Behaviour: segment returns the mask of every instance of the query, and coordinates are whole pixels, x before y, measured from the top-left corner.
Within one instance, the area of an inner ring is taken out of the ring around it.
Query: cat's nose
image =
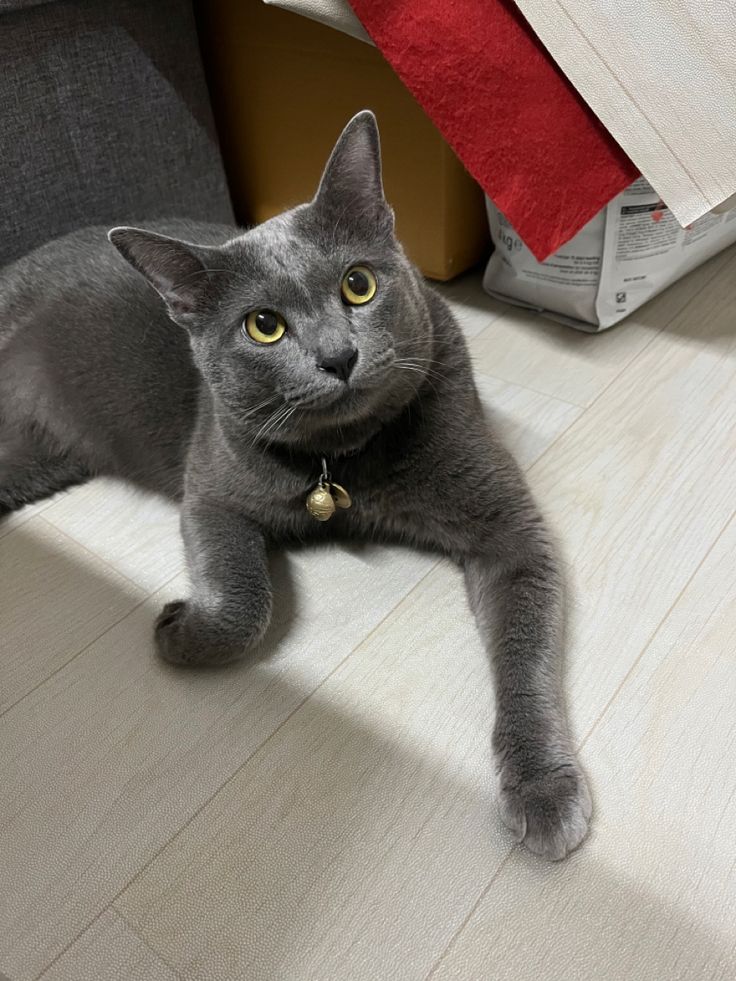
[[[354,367],[358,357],[358,353],[356,349],[352,348],[348,348],[334,356],[328,357],[321,357],[318,361],[318,367],[322,370],[339,378],[343,381],[347,381]]]

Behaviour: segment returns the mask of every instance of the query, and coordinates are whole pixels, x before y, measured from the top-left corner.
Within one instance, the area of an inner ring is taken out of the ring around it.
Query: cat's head
[[[347,430],[359,443],[361,429],[394,415],[416,395],[431,348],[431,327],[419,279],[394,236],[393,214],[383,194],[378,131],[372,112],[357,114],[344,130],[332,152],[313,200],[243,233],[217,248],[182,242],[140,229],[116,228],[109,233],[111,242],[163,297],[171,319],[189,331],[194,358],[221,411],[246,432],[281,441],[329,448],[328,443]]]

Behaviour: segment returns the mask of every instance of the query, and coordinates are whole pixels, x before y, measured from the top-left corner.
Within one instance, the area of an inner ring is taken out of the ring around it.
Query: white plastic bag
[[[654,296],[736,240],[736,212],[706,215],[684,230],[644,178],[640,178],[615,198],[557,253],[541,263],[537,261],[505,218],[491,202],[487,202],[491,234],[495,247],[484,276],[484,288],[492,295],[517,305],[533,309],[549,318],[589,332],[597,332],[613,326]]]

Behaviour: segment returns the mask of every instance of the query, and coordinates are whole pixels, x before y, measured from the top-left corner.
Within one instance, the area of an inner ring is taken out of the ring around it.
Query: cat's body
[[[208,495],[225,496],[271,533],[274,540],[351,536],[418,541],[421,533],[404,520],[426,486],[425,466],[430,465],[435,479],[453,480],[459,467],[448,448],[472,437],[518,480],[516,468],[500,443],[489,443],[462,333],[443,300],[412,270],[420,302],[433,330],[432,360],[443,367],[411,380],[422,400],[411,403],[378,429],[370,419],[354,434],[349,430],[323,444],[319,439],[311,447],[272,445],[253,440],[272,409],[266,406],[235,434],[236,454],[231,453],[220,415],[193,362],[188,335],[172,322],[158,296],[108,242],[107,227],[84,228],[47,244],[0,273],[0,323],[7,325],[0,337],[0,402],[4,448],[13,432],[26,450],[36,442],[43,456],[68,459],[71,473],[118,477],[180,501],[183,497],[185,474],[206,484]],[[332,477],[352,491],[352,509],[338,512],[330,524],[315,522],[303,503],[320,476],[322,455],[327,456]],[[153,231],[208,245],[222,245],[241,234],[234,228],[172,219],[147,225]],[[0,503],[14,508],[26,502],[8,477],[0,488]],[[28,285],[37,282],[40,273],[44,281],[43,297],[29,297]],[[463,548],[454,538],[446,543],[448,553],[460,558]],[[440,429],[449,446],[436,447],[433,434]],[[465,525],[466,509],[458,509],[470,544],[474,532]],[[29,486],[27,504],[39,497]],[[84,317],[79,317],[79,297],[84,303]]]
[[[54,457],[57,449],[68,455],[70,468],[119,476],[168,495],[181,498],[186,451],[194,424],[200,384],[186,333],[171,322],[158,296],[109,244],[106,227],[86,228],[44,245],[0,273],[0,402],[4,442],[14,427],[19,430],[18,441],[27,443],[30,423]],[[192,236],[206,244],[222,243],[235,234],[233,228],[173,220],[155,225],[163,233]],[[0,507],[3,493],[10,489],[0,486]]]
[[[392,218],[382,196],[375,123],[363,113],[342,134],[314,201],[251,231],[167,222],[157,228],[174,240],[123,228],[110,236],[128,263],[107,243],[104,229],[89,229],[49,244],[0,273],[0,514],[98,474],[116,476],[182,501],[182,529],[194,593],[188,601],[168,605],[157,620],[156,637],[161,655],[179,664],[231,660],[263,637],[272,613],[266,551],[285,542],[333,537],[399,541],[447,554],[465,568],[469,596],[496,670],[498,706],[495,734],[503,818],[534,851],[562,858],[586,833],[591,801],[570,744],[559,683],[563,602],[561,577],[549,535],[514,461],[486,429],[463,337],[447,306],[410,265],[393,237]],[[321,475],[324,458],[332,480],[347,488],[354,503],[322,524],[304,506]],[[254,309],[268,334],[245,332]],[[344,286],[350,269],[359,292]]]

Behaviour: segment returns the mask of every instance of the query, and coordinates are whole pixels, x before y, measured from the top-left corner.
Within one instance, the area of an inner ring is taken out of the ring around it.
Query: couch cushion
[[[114,224],[174,216],[216,221],[231,220],[231,210],[202,71],[190,0],[66,0],[38,5],[2,18],[0,37],[0,125],[3,135],[0,141],[0,266],[44,241],[83,225]]]
[[[52,2],[52,0],[0,0],[0,14],[19,9],[40,5],[45,3]]]

